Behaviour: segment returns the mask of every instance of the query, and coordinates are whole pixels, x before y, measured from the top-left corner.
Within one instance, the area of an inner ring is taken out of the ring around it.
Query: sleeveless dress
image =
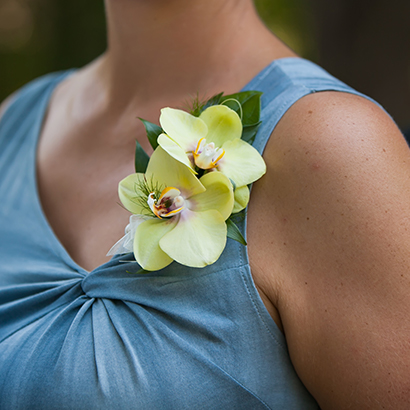
[[[36,185],[36,146],[45,112],[53,89],[72,71],[44,76],[19,91],[0,120],[0,408],[4,410],[91,409],[211,409],[304,409],[317,409],[318,405],[300,381],[290,361],[285,339],[263,305],[252,279],[246,247],[229,239],[225,251],[216,263],[201,269],[191,268],[174,263],[160,271],[142,275],[130,274],[138,270],[131,255],[117,256],[89,273],[74,262],[53,233],[41,208]],[[273,61],[244,88],[262,91],[262,125],[253,145],[262,153],[272,131],[282,116],[298,99],[312,92],[334,90],[359,94],[310,62],[295,57]],[[245,235],[246,220],[242,220],[240,228]]]

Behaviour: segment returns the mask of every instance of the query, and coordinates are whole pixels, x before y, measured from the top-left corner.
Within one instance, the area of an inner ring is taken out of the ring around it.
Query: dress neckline
[[[115,255],[108,261],[90,270],[85,269],[74,260],[53,230],[44,211],[39,193],[38,184],[37,164],[38,158],[38,147],[46,116],[49,110],[51,100],[57,87],[65,80],[77,71],[76,69],[70,69],[53,75],[56,75],[48,85],[41,102],[36,113],[35,125],[32,130],[32,137],[33,149],[31,155],[31,165],[30,169],[31,183],[35,205],[41,224],[53,247],[53,249],[72,269],[85,276],[93,272],[101,269],[106,265],[111,263],[114,260],[122,255]],[[287,62],[294,62],[299,63],[305,59],[297,57],[286,57],[274,60],[261,70],[244,85],[239,91],[250,90],[256,87],[272,68],[279,64]],[[248,265],[249,261],[247,248],[245,245],[242,256]],[[243,223],[243,234],[246,234],[246,229],[247,217]]]
[[[55,90],[63,81],[76,72],[75,68],[64,72],[53,74],[55,75],[48,84],[42,96],[42,100],[35,114],[35,123],[32,130],[32,149],[30,153],[31,157],[31,165],[29,171],[35,206],[40,222],[45,233],[49,239],[55,253],[66,263],[73,269],[84,276],[88,275],[91,271],[86,270],[75,261],[68,252],[54,231],[45,213],[39,193],[37,164],[38,162],[38,148],[41,135],[52,98]],[[93,270],[100,268],[99,266]]]

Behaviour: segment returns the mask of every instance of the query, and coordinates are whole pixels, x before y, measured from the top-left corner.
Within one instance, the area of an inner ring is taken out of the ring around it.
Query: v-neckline
[[[35,121],[32,131],[32,145],[30,166],[31,186],[33,193],[33,197],[35,201],[35,207],[38,214],[40,222],[53,247],[53,250],[61,257],[64,262],[79,273],[85,276],[104,265],[101,265],[90,271],[84,268],[75,261],[66,249],[54,231],[45,213],[39,193],[38,174],[38,149],[42,131],[44,128],[46,118],[54,92],[59,85],[72,74],[77,70],[74,69],[63,72],[57,75],[48,85],[42,97],[41,105],[39,104]]]
[[[55,74],[56,76],[48,85],[46,90],[43,95],[41,103],[38,108],[35,125],[32,130],[32,145],[30,173],[32,190],[35,201],[35,205],[42,226],[53,245],[54,250],[68,265],[79,273],[85,276],[97,270],[99,270],[104,266],[111,263],[118,255],[114,255],[109,261],[97,266],[91,270],[88,270],[79,265],[69,253],[54,231],[45,213],[39,193],[37,168],[38,158],[38,148],[43,128],[53,95],[57,87],[72,74],[76,72],[75,68],[64,72]],[[274,66],[282,61],[289,60],[304,60],[298,57],[287,57],[274,60],[261,70],[242,87],[241,91],[254,89],[270,70]],[[246,221],[244,224],[246,231]],[[247,250],[246,255],[248,261]]]

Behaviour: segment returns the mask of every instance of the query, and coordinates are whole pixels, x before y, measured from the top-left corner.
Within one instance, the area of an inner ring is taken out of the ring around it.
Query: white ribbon
[[[125,229],[125,234],[120,240],[116,242],[108,252],[106,256],[111,256],[119,254],[124,254],[128,253],[133,252],[133,246],[135,235],[136,230],[139,225],[143,222],[147,220],[153,218],[150,216],[134,214],[130,216],[129,223]]]

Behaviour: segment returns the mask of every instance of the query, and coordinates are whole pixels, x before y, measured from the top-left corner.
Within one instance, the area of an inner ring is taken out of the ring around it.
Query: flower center
[[[216,148],[213,142],[206,144],[206,138],[201,138],[198,142],[197,146],[193,154],[195,165],[202,169],[208,169],[215,168],[219,160],[224,156],[225,152],[222,148]]]
[[[147,202],[149,206],[152,211],[158,218],[169,217],[173,216],[181,212],[184,208],[185,199],[181,196],[181,192],[177,189],[172,187],[167,187],[162,191],[160,196],[157,201],[155,197],[154,192],[151,192],[148,197]]]

